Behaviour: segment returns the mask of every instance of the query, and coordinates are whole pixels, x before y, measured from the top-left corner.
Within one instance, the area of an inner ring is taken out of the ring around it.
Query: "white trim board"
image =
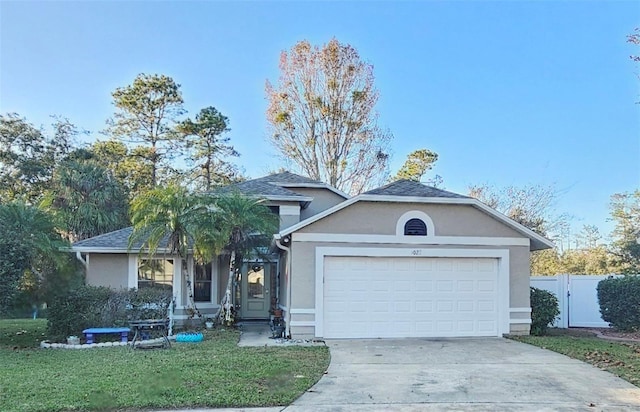
[[[313,308],[309,309],[292,309],[291,312],[293,314],[315,314],[316,310]]]
[[[529,318],[524,318],[520,319],[510,319],[509,323],[512,324],[531,324],[532,322],[533,321]]]
[[[516,308],[511,308],[509,309],[510,313],[531,313],[532,311],[533,310],[529,307],[514,307]]]
[[[315,321],[297,321],[294,320],[290,321],[290,326],[295,326],[314,327],[315,325]]]
[[[302,242],[348,243],[396,244],[423,245],[462,245],[485,246],[530,246],[530,240],[527,238],[503,237],[477,237],[455,236],[425,236],[383,235],[357,234],[310,233],[293,233],[292,237],[293,241]]]
[[[317,247],[315,253],[315,337],[323,337],[324,333],[324,267],[325,257],[334,256],[377,257],[435,257],[468,258],[498,258],[498,337],[510,332],[509,299],[510,280],[509,263],[509,249],[458,249],[382,248],[332,247]]]

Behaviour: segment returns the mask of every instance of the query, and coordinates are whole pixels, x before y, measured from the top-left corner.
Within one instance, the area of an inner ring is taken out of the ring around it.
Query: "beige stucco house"
[[[275,306],[283,310],[288,334],[295,338],[311,337],[330,338],[439,337],[501,336],[508,333],[528,333],[531,321],[529,299],[529,257],[531,251],[553,247],[550,241],[472,198],[405,180],[396,182],[351,198],[327,184],[286,172],[233,185],[247,195],[265,197],[269,206],[280,218],[280,232],[275,234],[268,258],[247,258],[233,291],[238,315],[244,319],[267,319]],[[215,256],[210,265],[197,265],[189,258],[189,277],[182,280],[178,256],[157,255],[152,261],[136,250],[127,251],[128,237],[132,230],[128,228],[75,243],[73,249],[85,263],[88,283],[119,288],[142,287],[153,284],[171,288],[176,299],[176,319],[185,319],[190,295],[204,315],[215,313],[227,282],[227,257]]]

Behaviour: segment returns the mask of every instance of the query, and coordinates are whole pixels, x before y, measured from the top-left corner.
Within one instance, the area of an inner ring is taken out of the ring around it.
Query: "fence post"
[[[570,275],[566,274],[558,275],[558,300],[560,312],[558,323],[558,328],[569,328],[569,312],[570,290]]]

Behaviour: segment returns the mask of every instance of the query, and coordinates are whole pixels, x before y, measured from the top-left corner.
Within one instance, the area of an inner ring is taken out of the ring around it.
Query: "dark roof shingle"
[[[463,198],[469,198],[466,196],[462,195],[422,184],[422,183],[404,179],[393,182],[381,187],[366,192],[363,194],[370,195],[393,196],[420,197]]]
[[[216,190],[211,193],[227,193],[236,190],[244,194],[249,195],[269,197],[286,197],[294,199],[307,200],[306,196],[294,192],[279,185],[280,184],[285,184],[288,186],[292,184],[316,184],[321,182],[289,172],[283,172],[230,185]]]
[[[129,238],[133,231],[133,227],[128,227],[76,242],[72,245],[73,247],[86,248],[102,249],[125,250],[129,250]],[[142,236],[131,246],[131,251],[135,252],[140,250],[143,244],[146,240],[146,236]],[[166,235],[161,241],[159,245],[160,249],[167,248],[169,235]]]
[[[127,249],[128,247],[129,237],[133,231],[133,227],[129,227],[100,235],[73,243],[73,247],[87,247],[98,248],[121,249]]]

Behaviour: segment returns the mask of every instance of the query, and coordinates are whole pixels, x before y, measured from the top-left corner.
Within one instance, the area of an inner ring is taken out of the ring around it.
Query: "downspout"
[[[76,251],[76,259],[79,260],[85,269],[87,268],[87,262],[86,260],[82,258],[82,255],[80,251]]]
[[[278,248],[286,252],[286,271],[288,280],[286,293],[287,297],[287,303],[288,309],[286,313],[285,328],[285,337],[290,338],[290,333],[291,311],[292,307],[291,296],[291,284],[292,280],[291,273],[291,260],[290,255],[291,250],[290,247],[285,246],[280,242],[289,243],[290,241],[290,237],[286,237],[282,239],[276,237],[275,242]]]

